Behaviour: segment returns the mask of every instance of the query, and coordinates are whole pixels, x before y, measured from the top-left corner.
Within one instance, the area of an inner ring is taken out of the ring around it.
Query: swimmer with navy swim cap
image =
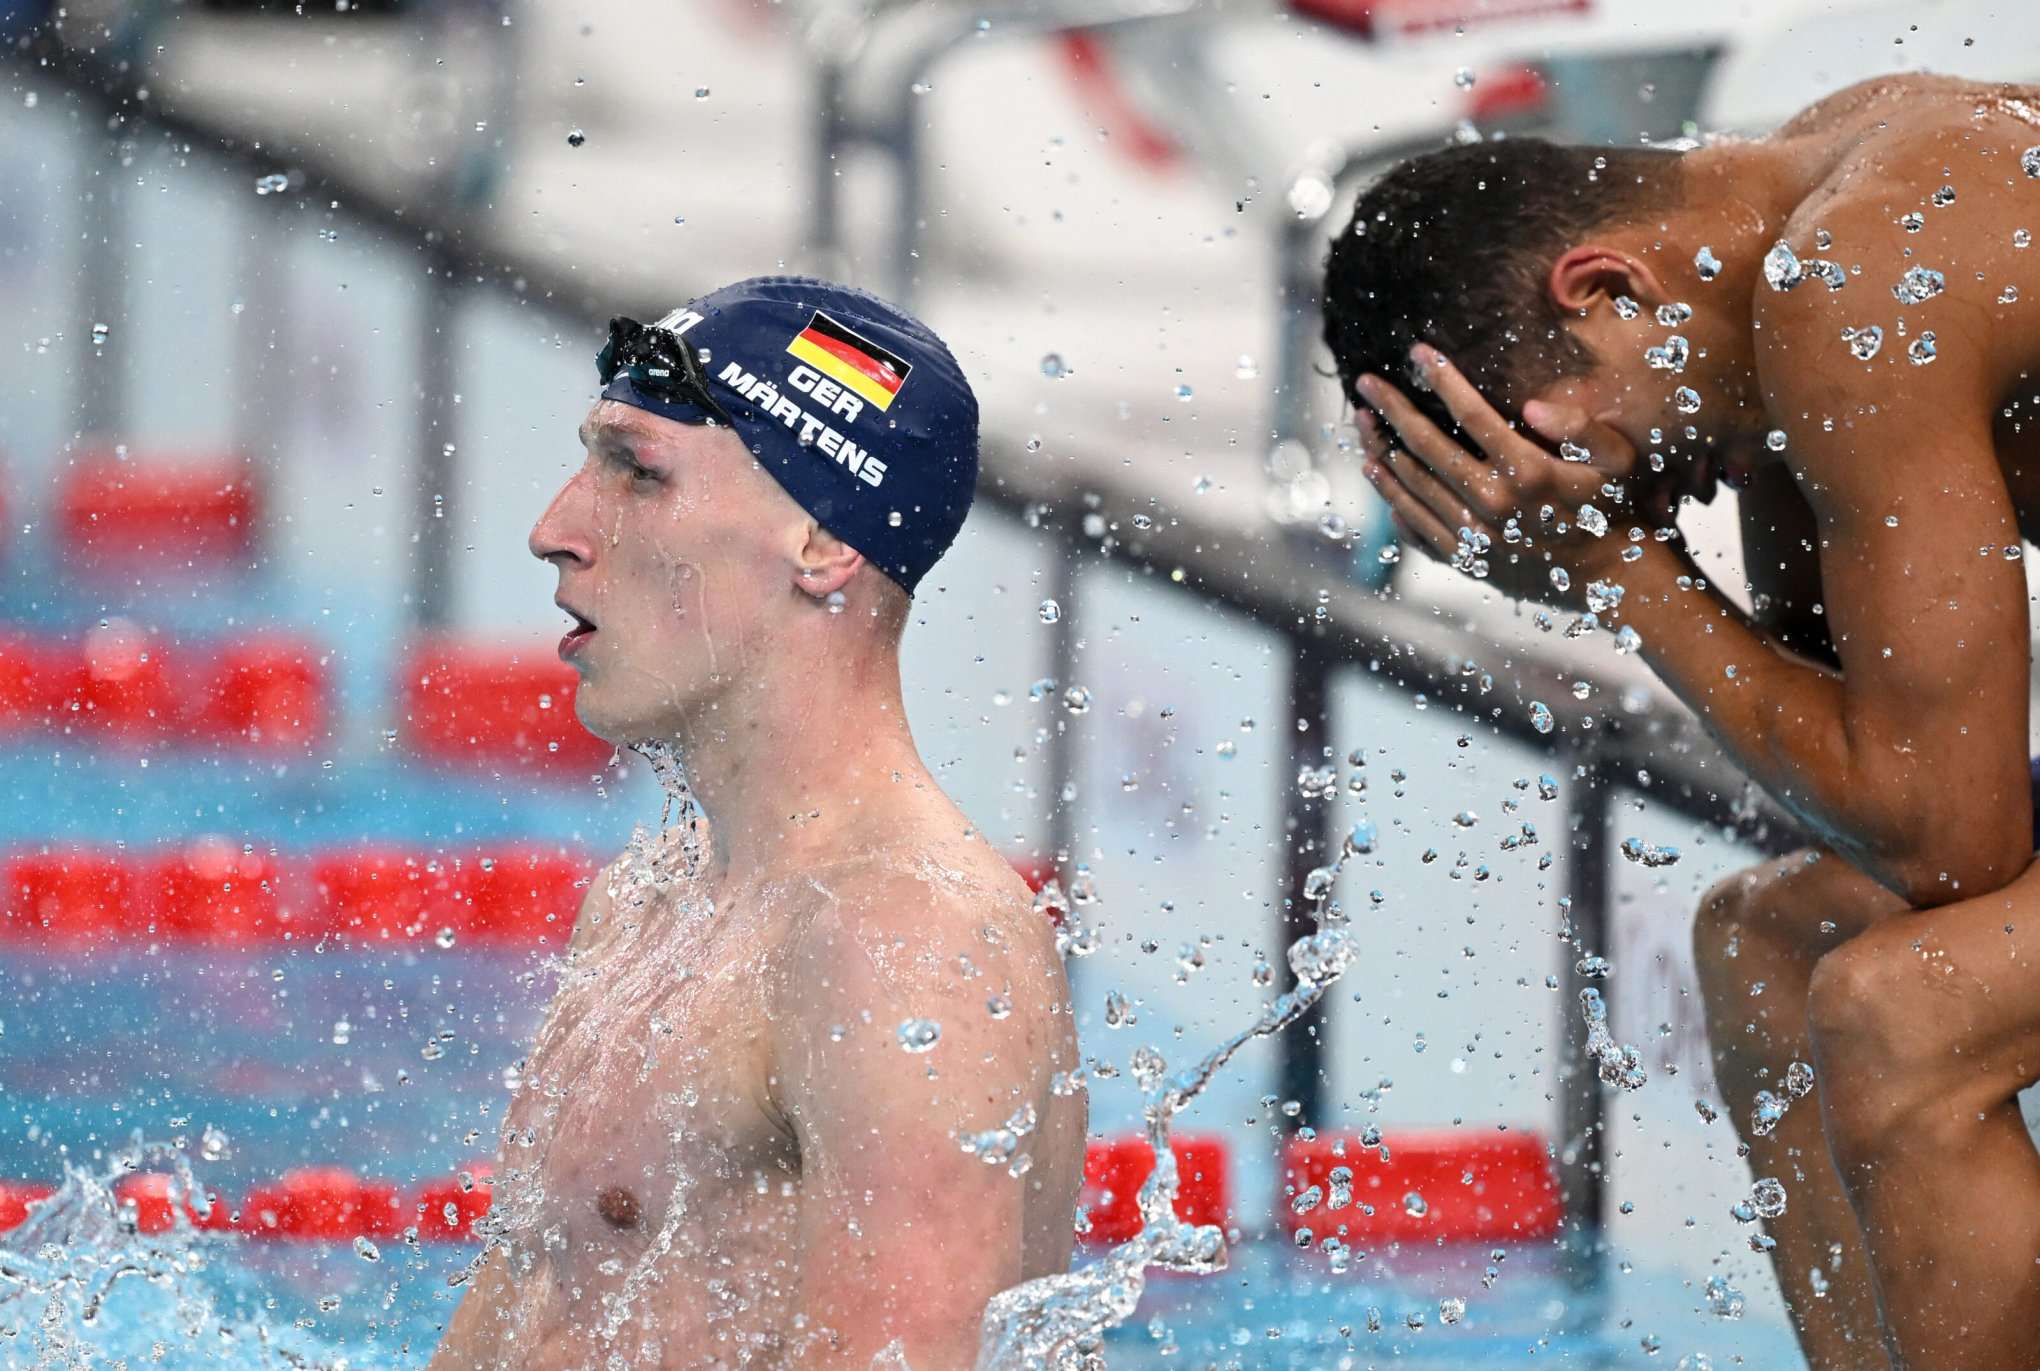
[[[595,734],[645,754],[668,791],[665,827],[637,839],[593,881],[571,932],[559,988],[505,1115],[488,1242],[433,1366],[866,1364],[893,1347],[913,1366],[971,1365],[985,1302],[1014,1283],[1068,1269],[1086,1126],[1084,1094],[1050,1088],[1079,1062],[1055,931],[1010,863],[940,789],[920,755],[904,714],[898,648],[916,590],[962,529],[977,475],[977,403],[951,351],[924,324],[868,293],[810,278],[762,277],[727,286],[645,323],[616,318],[596,360],[601,393],[579,428],[583,457],[530,534],[530,550],[558,571],[557,603],[573,622],[559,649],[579,676],[573,709]],[[1010,1128],[1026,1164],[987,1166],[957,1136]]]

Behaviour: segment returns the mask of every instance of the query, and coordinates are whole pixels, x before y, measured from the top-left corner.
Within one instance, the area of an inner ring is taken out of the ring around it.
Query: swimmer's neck
[[[745,680],[688,718],[674,740],[690,789],[708,819],[709,846],[704,877],[710,880],[849,855],[878,845],[887,835],[886,818],[935,788],[906,722],[896,650],[772,658],[800,665]]]
[[[1708,247],[1723,266],[1710,288],[1711,293],[1746,305],[1762,277],[1762,257],[1783,233],[1787,222],[1823,181],[1832,165],[1833,150],[1808,139],[1776,141],[1758,139],[1707,146],[1685,154],[1681,162],[1681,197],[1669,212],[1657,207],[1640,215],[1627,231],[1646,236],[1675,262],[1689,263],[1701,247]]]

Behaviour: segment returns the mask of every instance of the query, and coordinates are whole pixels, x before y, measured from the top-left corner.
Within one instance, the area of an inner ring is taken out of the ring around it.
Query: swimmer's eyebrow
[[[588,424],[584,422],[577,431],[577,436],[583,447],[591,451],[598,447],[620,450],[634,457],[636,453],[633,444],[639,436],[630,429],[613,423]]]

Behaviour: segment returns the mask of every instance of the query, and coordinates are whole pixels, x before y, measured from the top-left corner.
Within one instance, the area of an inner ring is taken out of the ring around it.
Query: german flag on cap
[[[808,325],[787,345],[787,351],[882,410],[888,409],[913,368],[904,359],[864,337],[820,311],[814,311]]]

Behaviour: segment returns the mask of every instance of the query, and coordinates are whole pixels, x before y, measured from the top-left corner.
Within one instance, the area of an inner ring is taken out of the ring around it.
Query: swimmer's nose
[[[582,502],[576,498],[582,482],[578,474],[563,486],[533,527],[528,537],[527,546],[533,557],[552,563],[561,558],[585,566],[592,564],[596,542],[591,531],[591,522],[581,515]]]

